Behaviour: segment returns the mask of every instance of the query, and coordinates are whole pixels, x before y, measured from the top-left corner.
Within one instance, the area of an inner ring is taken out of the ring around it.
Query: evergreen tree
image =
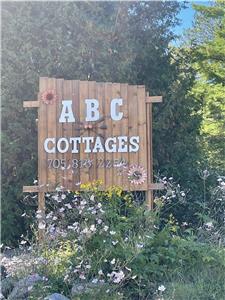
[[[225,91],[225,0],[217,0],[213,6],[193,5],[197,12],[197,20],[206,20],[203,22],[198,22],[196,23],[191,36],[191,42],[193,62],[193,66],[196,70],[197,74],[196,82],[192,91],[192,96],[196,98],[201,103],[202,109],[203,120],[201,128],[201,142],[206,160],[210,167],[220,173],[225,171],[225,103],[224,99]],[[212,25],[210,35],[207,34],[205,28],[207,23]],[[196,31],[202,33],[202,39],[197,39],[194,35]]]
[[[196,104],[194,100],[185,95],[191,87],[193,80],[192,70],[189,65],[187,56],[170,45],[175,37],[172,29],[178,22],[177,15],[182,5],[176,1],[161,2],[157,1],[150,2],[3,2],[2,7],[2,124],[2,210],[3,214],[2,231],[2,238],[5,243],[14,242],[25,229],[27,225],[23,223],[21,215],[26,208],[23,201],[22,188],[24,184],[32,184],[37,175],[37,131],[35,121],[36,109],[24,111],[22,106],[23,100],[35,99],[38,91],[38,78],[42,76],[71,79],[122,82],[145,84],[149,90],[151,95],[164,95],[164,103],[154,107],[154,143],[155,167],[184,181],[190,181],[193,174],[191,168],[196,164],[196,137],[199,126],[199,118],[195,116]]]

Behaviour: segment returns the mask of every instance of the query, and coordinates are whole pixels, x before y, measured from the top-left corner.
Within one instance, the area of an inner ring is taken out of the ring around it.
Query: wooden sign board
[[[24,187],[24,192],[39,192],[54,191],[56,187],[60,186],[67,190],[80,190],[80,184],[89,183],[101,179],[103,189],[116,185],[121,186],[124,191],[149,191],[160,187],[152,183],[152,102],[162,102],[162,97],[149,97],[144,85],[132,85],[120,83],[99,83],[91,81],[67,80],[41,77],[39,85],[38,101],[24,101],[24,107],[38,107],[38,186]],[[130,173],[137,167],[143,172],[142,181],[132,180]]]

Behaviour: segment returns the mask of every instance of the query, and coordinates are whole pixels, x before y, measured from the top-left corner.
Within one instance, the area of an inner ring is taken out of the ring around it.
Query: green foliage
[[[2,159],[3,163],[2,178],[2,205],[3,215],[7,215],[2,224],[2,238],[4,243],[14,242],[27,227],[20,217],[26,205],[22,202],[22,186],[31,184],[37,176],[37,132],[35,122],[36,112],[31,110],[24,111],[22,107],[23,100],[35,99],[38,91],[38,76],[46,76],[59,78],[104,81],[125,82],[136,84],[145,84],[151,95],[163,95],[165,102],[154,107],[154,167],[164,173],[175,176],[184,183],[198,190],[198,182],[191,179],[196,178],[196,163],[199,159],[199,153],[196,141],[201,120],[197,113],[199,104],[187,94],[193,83],[193,71],[189,65],[189,55],[170,46],[171,41],[175,38],[172,28],[178,23],[177,14],[184,4],[173,1],[165,2],[159,1],[153,2],[50,2],[46,3],[36,2],[23,3],[9,2],[2,3],[2,70],[4,75],[2,81]]]
[[[147,212],[144,206],[138,206],[132,194],[125,194],[119,187],[113,187],[102,193],[99,184],[93,184],[81,185],[83,192],[75,193],[66,193],[58,189],[56,193],[48,196],[48,211],[45,219],[46,227],[46,239],[41,245],[30,244],[31,252],[16,258],[2,260],[5,266],[12,276],[26,275],[24,271],[28,274],[38,273],[44,279],[30,291],[30,299],[40,299],[54,292],[61,293],[73,299],[157,299],[161,297],[168,299],[223,299],[224,291],[225,267],[225,251],[221,243],[211,243],[210,234],[215,236],[219,229],[208,223],[204,224],[197,230],[187,223],[180,223],[170,214],[165,224],[165,210],[172,205],[176,205],[174,195],[182,202],[186,196],[184,192],[178,186],[176,192],[171,182],[164,195],[155,200],[155,209]],[[219,180],[219,185],[216,189],[216,195],[220,198],[222,194],[224,185],[222,180]],[[73,286],[82,288],[72,296],[72,290]],[[36,219],[40,218],[38,211]],[[223,233],[221,239],[225,238]]]
[[[224,172],[225,168],[224,160],[225,154],[225,149],[224,145],[225,141],[225,121],[225,106],[224,102],[225,84],[225,68],[224,64],[225,54],[224,50],[225,46],[225,2],[220,0],[215,2],[215,5],[208,7],[195,5],[194,7],[197,11],[197,15],[202,16],[202,20],[206,20],[203,22],[197,22],[195,26],[192,34],[199,30],[200,26],[204,24],[203,29],[206,23],[213,23],[211,31],[211,36],[200,41],[193,38],[192,45],[192,49],[191,53],[193,57],[193,67],[197,70],[198,77],[192,91],[192,96],[196,98],[202,105],[202,111],[203,119],[201,129],[201,140],[203,147],[204,153],[211,168],[213,168],[218,172]],[[202,35],[205,36],[205,31],[201,30]]]

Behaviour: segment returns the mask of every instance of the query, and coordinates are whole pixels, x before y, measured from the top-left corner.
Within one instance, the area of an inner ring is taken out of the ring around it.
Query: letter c
[[[55,138],[46,138],[44,142],[44,150],[48,153],[54,153],[56,152],[55,147],[56,146],[52,147],[52,149],[49,149],[48,144],[50,142],[54,143],[52,144],[55,145]]]

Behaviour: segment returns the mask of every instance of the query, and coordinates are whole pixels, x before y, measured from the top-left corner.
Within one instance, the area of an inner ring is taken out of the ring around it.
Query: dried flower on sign
[[[147,179],[147,175],[146,171],[143,167],[135,165],[134,165],[130,167],[128,171],[128,178],[131,183],[137,185],[143,184],[146,180]]]
[[[54,90],[48,90],[44,92],[43,92],[41,96],[41,100],[46,104],[54,104],[52,103],[56,102],[57,98],[57,96]]]

